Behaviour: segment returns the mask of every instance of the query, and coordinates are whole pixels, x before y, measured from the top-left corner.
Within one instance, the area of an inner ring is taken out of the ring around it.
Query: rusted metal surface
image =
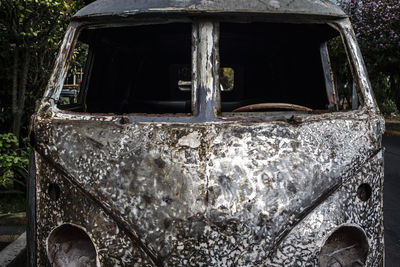
[[[239,112],[256,110],[271,109],[281,109],[294,110],[301,111],[312,112],[312,109],[302,106],[292,104],[282,103],[262,103],[258,104],[255,104],[249,105],[235,109],[233,112]]]
[[[79,23],[73,23],[68,31],[42,104],[32,123],[34,153],[31,162],[31,203],[35,208],[32,237],[38,245],[31,248],[32,265],[48,267],[52,233],[64,225],[75,225],[84,231],[93,243],[96,253],[96,264],[100,266],[304,266],[317,265],[329,237],[341,226],[353,226],[365,233],[369,247],[365,262],[365,266],[380,266],[383,260],[383,224],[382,217],[383,155],[381,143],[384,123],[376,105],[357,43],[348,19],[321,22],[331,24],[341,32],[345,41],[355,79],[363,100],[359,109],[354,111],[314,114],[286,112],[282,115],[265,115],[261,118],[249,118],[242,114],[226,116],[220,113],[219,86],[218,22],[201,18],[193,22],[192,55],[192,96],[193,114],[185,116],[173,116],[92,114],[60,111],[55,104],[60,92]],[[177,7],[208,11],[218,10],[243,12],[273,10],[296,13],[343,14],[326,1],[98,1],[76,15],[89,16],[100,14],[129,14],[139,10]],[[368,198],[360,190],[365,184],[371,187]],[[339,244],[330,254],[344,250]],[[275,5],[276,9],[266,9],[267,4]]]

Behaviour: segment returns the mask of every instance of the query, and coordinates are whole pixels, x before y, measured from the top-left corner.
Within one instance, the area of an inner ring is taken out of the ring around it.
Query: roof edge
[[[276,14],[311,15],[335,17],[348,17],[338,6],[326,0],[233,0],[155,0],[98,0],[81,9],[72,17],[74,18],[113,16],[131,16],[140,14],[163,13],[186,13],[190,14],[207,13],[216,14],[237,13],[244,14],[248,13],[269,14]]]

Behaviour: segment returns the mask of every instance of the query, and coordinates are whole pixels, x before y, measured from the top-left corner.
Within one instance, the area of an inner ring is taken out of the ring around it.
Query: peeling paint
[[[179,139],[178,144],[180,146],[186,146],[192,148],[198,148],[201,144],[200,140],[200,136],[198,132],[193,132],[186,136]]]

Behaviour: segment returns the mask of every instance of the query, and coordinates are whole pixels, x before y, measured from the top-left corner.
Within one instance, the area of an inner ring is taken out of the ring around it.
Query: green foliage
[[[379,106],[381,112],[385,115],[395,115],[399,114],[398,108],[395,102],[391,97],[391,89],[392,91],[390,77],[382,72],[370,72],[370,78],[372,86],[375,92],[375,96]]]
[[[1,22],[0,29],[5,33],[13,35],[14,41],[23,40],[38,43],[46,43],[51,46],[59,44],[60,38],[65,28],[65,23],[72,13],[83,4],[81,1],[40,0],[9,0],[7,1],[3,1],[0,7],[5,16],[2,20],[14,23],[11,26]]]
[[[19,144],[17,138],[11,133],[4,134],[0,134],[0,188],[9,190],[12,189],[15,183],[19,184],[24,187],[24,181],[26,177],[28,163],[29,161],[29,150],[26,145],[24,149],[19,148]]]
[[[395,102],[389,98],[387,98],[383,101],[381,101],[379,106],[382,113],[388,115],[398,115],[399,113],[399,111],[397,107]]]
[[[336,37],[328,42],[328,47],[330,54],[331,64],[335,79],[335,84],[342,104],[345,99],[347,103],[351,103],[352,95],[352,82],[353,80],[348,60],[342,41],[341,37]],[[399,113],[396,103],[392,96],[392,82],[388,73],[384,72],[384,68],[375,67],[371,65],[368,65],[370,80],[375,93],[376,99],[381,111],[385,115],[390,115]],[[368,53],[366,55],[368,58]]]
[[[0,214],[7,214],[21,212],[26,211],[26,198],[20,195],[10,194],[6,194],[1,196],[0,197]]]
[[[89,49],[88,45],[82,44],[83,43],[78,43],[75,48],[74,50],[70,64],[70,66],[73,66],[77,68],[83,68],[86,62],[87,56],[88,58]]]
[[[22,119],[23,130],[22,134],[27,134],[27,126],[30,115],[36,110],[38,101],[43,95],[44,90],[51,74],[54,62],[67,26],[70,18],[74,13],[84,6],[84,0],[0,0],[0,84],[1,88],[0,93],[0,132],[7,132],[11,131],[11,122],[14,118],[10,115],[11,111],[11,90],[13,86],[13,71],[15,56],[18,61],[18,75],[17,80],[21,82],[21,76],[23,66],[26,61],[26,56],[27,50],[30,58],[29,64],[27,84],[25,94],[25,100],[24,115]]]
[[[233,69],[228,67],[225,67],[220,69],[220,82],[224,91],[229,91],[233,90],[234,86],[234,71]]]
[[[88,57],[89,49],[88,45],[83,44],[79,42],[76,46],[72,55],[71,61],[69,65],[69,69],[67,75],[65,83],[73,84],[72,83],[73,77],[79,77],[79,73],[83,72],[83,69],[85,65],[87,57]],[[81,81],[77,81],[79,85]]]
[[[399,66],[400,62],[400,1],[396,0],[338,0],[337,2],[340,6],[350,17],[366,63],[377,100],[382,112],[386,114],[390,114],[396,111],[400,106],[400,70]],[[397,107],[393,106],[394,102]]]
[[[327,45],[328,45],[329,54],[331,62],[332,71],[334,75],[335,88],[337,89],[339,99],[341,103],[341,108],[343,108],[343,102],[351,103],[350,102],[352,98],[353,91],[352,93],[353,80],[351,71],[347,57],[347,55],[343,45],[342,38],[339,36],[330,40]]]
[[[15,118],[12,114],[12,97],[13,81],[17,81],[18,99],[24,99],[22,123],[22,136],[27,134],[28,121],[32,113],[36,110],[52,71],[53,65],[68,23],[71,16],[84,5],[83,0],[0,0],[0,134],[0,156],[0,213],[22,211],[25,205],[24,196],[26,185],[29,148],[26,144],[27,140],[19,140],[10,132]],[[23,81],[24,73],[28,73],[25,85],[20,81]],[[23,71],[27,65],[27,72]]]

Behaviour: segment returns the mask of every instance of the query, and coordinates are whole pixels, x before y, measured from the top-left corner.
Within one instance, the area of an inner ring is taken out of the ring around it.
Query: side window
[[[221,92],[230,92],[234,89],[235,73],[233,68],[229,67],[222,67],[224,68],[220,68],[220,74],[219,72],[220,80],[220,88]]]
[[[337,97],[337,102],[339,110],[353,110],[358,109],[360,103],[358,93],[356,86],[353,81],[353,78],[342,39],[339,35],[338,37],[333,38],[327,42],[327,47],[328,49],[332,72],[333,84],[336,91]]]
[[[67,74],[58,103],[62,107],[66,108],[68,107],[72,107],[79,103],[79,97],[81,90],[82,83],[84,74],[84,70],[88,56],[89,51],[89,47],[86,43],[78,42],[76,45],[72,55],[72,57]]]
[[[191,88],[191,44],[192,28],[191,24],[173,24],[111,28],[87,29],[82,31],[78,41],[85,44],[90,48],[86,55],[87,60],[85,66],[76,72],[76,81],[82,78],[81,88],[78,98],[75,94],[73,99],[82,112],[98,113],[127,114],[131,113],[140,114],[191,114],[191,90],[180,90],[179,81],[183,80]],[[64,89],[74,78],[69,75],[65,82]],[[65,97],[67,92],[72,92],[65,89],[59,101]],[[74,71],[75,66],[71,64],[70,70]],[[78,51],[79,45],[74,49]],[[82,52],[82,58],[86,57]],[[58,105],[62,108],[67,106]]]

